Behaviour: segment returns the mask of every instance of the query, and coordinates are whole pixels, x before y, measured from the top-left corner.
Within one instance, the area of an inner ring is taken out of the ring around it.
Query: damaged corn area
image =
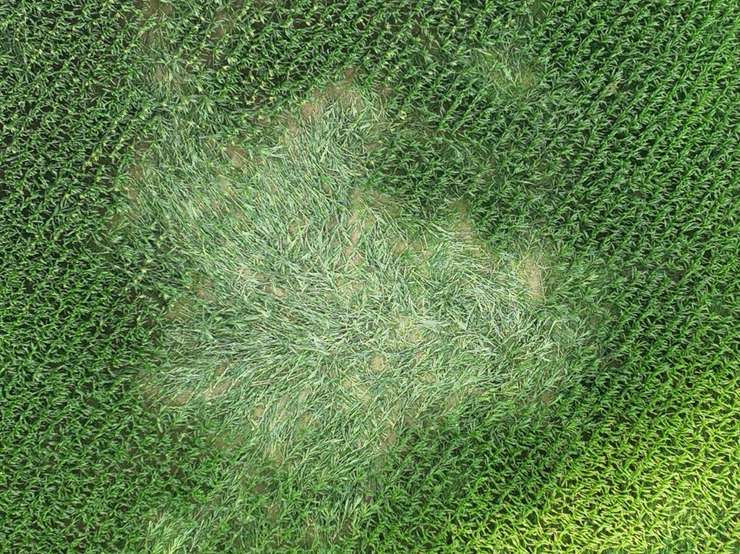
[[[432,425],[474,403],[521,403],[558,390],[572,379],[564,359],[584,338],[579,323],[550,314],[541,307],[547,298],[540,255],[531,252],[519,257],[500,252],[480,238],[465,201],[452,202],[432,221],[408,214],[396,199],[367,187],[367,159],[387,124],[382,97],[345,79],[313,93],[276,119],[271,140],[260,143],[202,141],[194,125],[172,126],[175,134],[156,141],[130,174],[126,187],[136,199],[128,212],[131,225],[162,228],[188,271],[187,286],[170,301],[159,372],[142,376],[142,392],[156,409],[199,414],[217,423],[225,438],[216,442],[222,448],[242,448],[238,471],[246,473],[266,465],[295,476],[300,494],[312,495],[313,483],[335,483],[321,501],[326,504],[322,528],[345,525],[359,515],[373,486],[367,478],[407,431]],[[272,498],[270,510],[285,505]]]

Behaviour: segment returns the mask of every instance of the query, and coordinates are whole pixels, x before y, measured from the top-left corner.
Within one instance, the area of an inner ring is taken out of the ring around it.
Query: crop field
[[[740,5],[732,1],[359,1],[167,0],[107,1],[21,0],[0,5],[0,122],[0,552],[665,552],[737,552],[740,548],[740,279],[740,82]]]

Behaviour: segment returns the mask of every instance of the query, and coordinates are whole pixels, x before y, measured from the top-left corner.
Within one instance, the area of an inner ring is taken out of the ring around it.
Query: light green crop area
[[[433,221],[406,214],[398,200],[366,187],[366,157],[386,124],[382,97],[346,82],[319,90],[292,114],[279,118],[270,143],[203,146],[189,125],[156,142],[128,180],[132,200],[127,215],[136,227],[160,224],[191,271],[191,288],[172,303],[167,330],[161,341],[164,348],[161,369],[142,376],[142,388],[153,403],[175,411],[196,411],[219,423],[221,447],[245,449],[236,471],[246,472],[266,463],[294,473],[299,494],[318,480],[329,483],[335,522],[351,518],[369,489],[368,477],[403,431],[438,424],[444,417],[476,402],[546,403],[573,377],[565,360],[584,341],[585,331],[576,319],[550,315],[543,308],[545,255],[531,247],[516,254],[499,252],[478,237],[463,200],[453,202]]]

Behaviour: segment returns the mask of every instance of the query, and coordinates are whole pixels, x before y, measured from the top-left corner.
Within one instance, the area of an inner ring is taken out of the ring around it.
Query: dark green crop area
[[[737,552],[740,548],[740,261],[740,7],[736,1],[383,1],[143,0],[135,1],[19,0],[0,4],[0,552],[236,552]]]

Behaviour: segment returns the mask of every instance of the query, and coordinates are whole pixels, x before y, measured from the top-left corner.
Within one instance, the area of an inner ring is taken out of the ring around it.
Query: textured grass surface
[[[734,2],[524,2],[361,2],[216,2],[204,7],[185,0],[122,6],[28,1],[0,6],[2,150],[0,154],[0,461],[0,551],[242,552],[247,551],[501,551],[734,552],[737,548],[738,192],[738,9]],[[422,328],[420,342],[432,355],[417,364],[404,362],[405,342],[430,309],[443,325],[436,335]],[[480,341],[503,337],[487,316],[513,323],[502,329],[522,339],[487,359]],[[279,418],[304,403],[322,417],[315,428]],[[374,393],[373,382],[408,391],[406,410]],[[450,363],[487,393],[456,399],[466,383],[451,378]],[[251,380],[262,371],[278,377],[279,391]],[[334,378],[314,379],[329,360],[334,360]],[[370,434],[360,452],[348,448],[362,433]],[[354,282],[362,284],[351,296],[336,292]],[[532,363],[505,359],[529,350]],[[381,350],[383,365],[377,378],[372,362]],[[387,447],[388,420],[393,422],[393,448]],[[440,389],[416,377],[432,373]],[[545,391],[552,376],[568,377]],[[337,233],[319,232],[328,219]],[[454,327],[472,313],[467,330]]]
[[[433,221],[403,213],[396,198],[364,188],[370,147],[378,141],[384,124],[383,100],[345,81],[320,89],[290,114],[279,116],[272,143],[202,147],[198,140],[199,121],[156,139],[125,185],[133,200],[126,216],[128,225],[146,228],[158,224],[172,239],[176,254],[188,266],[188,288],[173,302],[165,317],[171,321],[160,340],[165,351],[157,371],[142,375],[142,390],[156,406],[210,418],[220,430],[214,443],[242,454],[230,470],[236,475],[258,474],[261,468],[280,468],[303,503],[310,500],[318,509],[297,514],[281,490],[261,492],[273,518],[297,521],[305,528],[316,524],[330,537],[362,520],[377,491],[376,469],[409,429],[434,427],[471,404],[494,412],[511,403],[542,404],[575,379],[567,360],[586,346],[584,325],[573,316],[557,314],[546,306],[541,252],[497,253],[477,235],[462,202],[454,202]],[[235,481],[231,493],[246,502],[256,491]],[[198,545],[191,536],[168,539]]]

